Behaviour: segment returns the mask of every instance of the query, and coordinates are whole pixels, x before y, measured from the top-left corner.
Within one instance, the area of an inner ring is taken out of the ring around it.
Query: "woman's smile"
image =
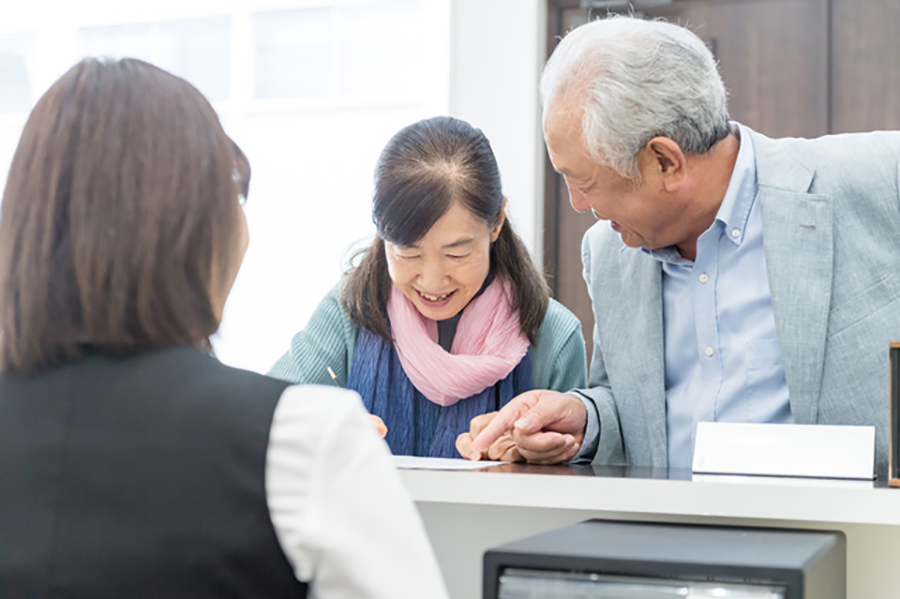
[[[423,302],[430,307],[441,307],[447,304],[455,293],[455,290],[447,293],[436,295],[429,294],[419,290],[416,290]]]

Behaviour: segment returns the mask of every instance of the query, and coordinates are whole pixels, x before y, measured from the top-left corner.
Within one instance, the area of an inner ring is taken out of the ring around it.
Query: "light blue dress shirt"
[[[669,468],[691,468],[697,422],[793,423],[787,385],[781,359],[767,277],[760,210],[757,201],[756,161],[750,135],[741,127],[739,152],[728,188],[714,222],[698,239],[695,262],[684,259],[675,247],[644,251],[661,262],[663,271],[663,306],[665,345],[666,423]],[[584,443],[575,461],[590,458],[596,449],[599,432],[597,412],[591,402],[579,394],[588,407],[588,423]]]

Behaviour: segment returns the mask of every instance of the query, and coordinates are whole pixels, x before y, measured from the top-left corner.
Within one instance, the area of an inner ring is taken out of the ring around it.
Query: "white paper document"
[[[696,473],[827,478],[869,480],[874,479],[874,451],[875,429],[869,426],[805,425],[700,422],[697,429],[692,470]]]
[[[407,469],[453,470],[472,470],[481,469],[508,463],[499,461],[472,461],[464,459],[441,458],[410,456],[392,456],[393,463],[396,468]]]

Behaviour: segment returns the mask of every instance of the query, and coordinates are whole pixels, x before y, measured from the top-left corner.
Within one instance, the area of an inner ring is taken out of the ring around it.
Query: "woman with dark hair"
[[[350,388],[359,392],[368,411],[386,426],[386,440],[394,454],[459,458],[455,445],[458,435],[469,432],[471,419],[497,410],[518,394],[538,387],[566,392],[586,382],[585,350],[579,322],[568,310],[549,298],[548,286],[507,218],[498,165],[485,134],[462,120],[439,116],[415,123],[399,131],[383,149],[376,168],[372,213],[378,234],[359,262],[321,303],[304,330],[294,336],[290,350],[276,364],[269,374],[294,382],[329,384],[329,369]],[[489,457],[515,457],[513,451]]]
[[[138,598],[151,597],[232,598],[305,597],[308,589],[319,599],[447,597],[416,511],[356,395],[345,390],[297,386],[222,365],[210,355],[209,336],[215,332],[249,241],[242,205],[248,193],[250,168],[245,156],[225,134],[212,107],[192,85],[144,62],[127,59],[113,62],[86,60],[73,67],[40,99],[27,122],[13,160],[0,211],[0,597]]]

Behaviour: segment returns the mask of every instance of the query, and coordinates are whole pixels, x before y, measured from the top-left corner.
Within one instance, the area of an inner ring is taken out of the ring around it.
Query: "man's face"
[[[551,161],[555,169],[564,176],[573,208],[579,212],[591,210],[597,219],[609,221],[612,229],[619,233],[624,243],[629,246],[656,249],[682,243],[685,233],[683,209],[666,192],[657,173],[655,161],[648,149],[644,148],[638,158],[643,180],[638,184],[593,161],[585,151],[582,136],[580,110],[568,108],[575,102],[560,100],[557,107],[551,104],[544,118],[544,135]]]

